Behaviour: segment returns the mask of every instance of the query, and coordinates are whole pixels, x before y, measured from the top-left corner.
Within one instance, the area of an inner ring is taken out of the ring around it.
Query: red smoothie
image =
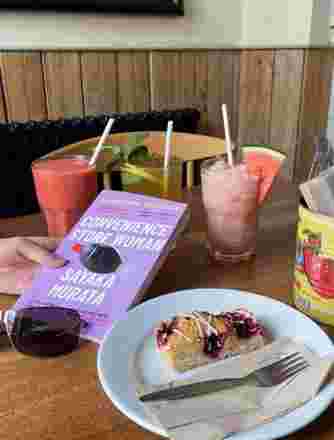
[[[72,227],[78,220],[95,198],[97,194],[97,175],[95,166],[89,166],[89,157],[79,156],[64,156],[60,158],[55,158],[43,159],[33,162],[32,169],[38,201],[47,221],[49,235],[52,236],[64,237]]]

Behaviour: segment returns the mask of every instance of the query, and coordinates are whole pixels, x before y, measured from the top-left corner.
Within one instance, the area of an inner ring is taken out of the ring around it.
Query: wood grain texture
[[[33,358],[27,358],[13,351],[6,353],[6,362],[0,362],[0,376],[7,385],[1,389],[0,396],[1,400],[0,413],[5,422],[0,429],[0,434],[4,439],[8,436],[14,440],[18,440],[23,437],[56,440],[59,439],[59,430],[61,426],[62,438],[67,439],[80,438],[80,434],[88,438],[92,435],[99,436],[110,427],[110,419],[114,420],[113,426],[117,432],[117,426],[123,422],[123,418],[112,405],[97,385],[96,368],[96,347],[92,344],[84,344],[77,353],[61,358],[44,362]],[[62,370],[62,378],[58,375]],[[73,403],[74,392],[76,397]],[[69,410],[62,411],[65,407]]]
[[[213,50],[208,52],[208,94],[207,98],[208,114],[208,131],[211,135],[225,137],[221,110],[221,106],[224,102],[227,106],[230,124],[231,138],[235,139],[237,135],[238,125],[238,106],[239,102],[238,98],[239,86],[239,71],[240,51]]]
[[[117,73],[116,54],[113,52],[83,52],[81,55],[81,60],[82,82],[84,98],[84,113],[87,115],[95,115],[101,113],[113,112],[118,110]]]
[[[201,117],[200,121],[199,132],[207,134],[208,132],[208,126],[209,122],[208,115],[208,56],[207,51],[198,51],[193,54],[194,58],[194,63],[195,75],[192,92],[195,99],[193,106],[199,109],[201,113]]]
[[[231,120],[231,136],[239,141],[238,137],[239,131],[239,112],[240,90],[240,72],[241,54],[241,50],[233,53],[234,58],[233,69],[234,74],[233,81],[233,105],[232,112],[229,112]]]
[[[100,52],[89,51],[21,52],[0,51],[0,121],[37,119],[79,116],[114,111],[126,112],[196,107],[201,111],[200,132],[214,136],[224,137],[224,133],[220,107],[223,102],[228,105],[232,139],[249,143],[270,143],[282,146],[288,156],[285,169],[286,176],[300,182],[304,177],[313,155],[313,137],[325,130],[327,124],[332,64],[334,49],[230,50],[204,50],[116,51],[108,50]]]
[[[301,104],[301,109],[299,125],[298,148],[295,163],[294,177],[295,181],[300,183],[306,179],[311,165],[314,152],[314,147],[315,137],[325,134],[328,120],[328,113],[331,87],[333,64],[333,49],[307,49],[305,53],[304,78],[302,91]]]
[[[207,133],[208,129],[208,58],[207,51],[169,51],[165,52],[153,51],[151,55],[151,83],[152,109],[158,110],[179,108],[186,107],[194,107],[199,109],[201,113],[200,130],[203,133]]]
[[[0,54],[0,66],[8,115],[8,119],[12,121],[41,120],[46,119],[46,103],[43,78],[42,69],[41,56],[41,52],[4,52]]]
[[[51,120],[64,117],[81,116],[84,114],[83,107],[83,101],[81,81],[81,73],[79,52],[47,52],[43,54],[43,59],[45,80],[48,116]]]
[[[272,105],[269,142],[274,146],[276,146],[287,154],[287,158],[285,162],[284,173],[291,180],[293,176],[297,138],[300,107],[301,92],[303,77],[304,51],[300,49],[295,50],[275,50],[272,95]]]
[[[4,85],[2,77],[1,68],[0,71],[0,122],[5,122],[7,121],[6,110],[4,95]]]
[[[76,351],[68,355],[50,359],[41,359],[20,355],[9,347],[2,347],[0,359],[0,412],[1,416],[0,439],[21,440],[157,440],[162,438],[137,425],[118,410],[104,392],[97,376],[96,364],[97,346],[92,343],[85,343]],[[227,268],[217,265],[208,264],[204,244],[196,238],[205,234],[205,219],[199,193],[194,190],[187,198],[191,208],[191,218],[190,239],[181,240],[168,257],[147,292],[147,298],[156,297],[159,292],[169,293],[186,288],[235,288],[274,298],[285,303],[290,303],[290,294],[293,281],[293,268],[295,257],[295,241],[298,199],[298,187],[279,182],[263,209],[260,219],[261,234],[259,234],[257,256],[251,261],[241,265],[231,265]],[[333,440],[334,429],[331,421],[334,407],[333,404],[312,423],[285,438],[291,440],[315,439],[320,440]],[[38,231],[47,232],[39,215],[0,220],[0,231],[29,235]],[[3,311],[15,302],[16,296],[0,295],[0,307]],[[321,326],[330,334],[334,335],[334,327]]]
[[[135,51],[137,52],[130,51],[128,52],[119,52],[117,55],[118,79],[117,87],[118,91],[118,111],[123,112],[136,112],[148,111],[150,108],[150,85],[149,62],[149,57],[148,52]]]
[[[241,143],[265,143],[269,142],[271,111],[272,79],[273,73],[273,61],[274,57],[273,50],[244,50],[241,52],[240,67],[240,88],[239,111],[239,117],[238,138]]]
[[[158,51],[153,51],[150,56],[151,70],[151,107],[155,110],[161,110],[167,108],[173,109],[179,107],[180,95],[180,91],[181,89],[179,79],[175,80],[179,72],[180,56],[180,52],[168,51],[164,52]]]

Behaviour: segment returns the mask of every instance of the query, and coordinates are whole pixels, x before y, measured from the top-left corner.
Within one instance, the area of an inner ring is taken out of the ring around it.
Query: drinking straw
[[[224,124],[225,136],[227,152],[228,163],[230,167],[233,167],[234,165],[232,150],[232,146],[231,142],[229,124],[227,109],[227,108],[226,104],[222,104],[222,112]]]
[[[101,151],[104,143],[111,129],[114,122],[114,119],[110,118],[108,121],[108,122],[98,143],[90,160],[89,165],[91,166],[95,164],[99,154],[100,154]]]
[[[169,121],[168,121],[165,139],[164,156],[164,161],[163,182],[163,190],[164,196],[166,196],[168,192],[168,170],[171,154],[171,139],[173,128],[173,121],[171,120]]]
[[[168,168],[171,154],[171,139],[173,128],[173,122],[172,120],[168,121],[168,122],[165,139],[164,156],[164,172],[166,173]]]

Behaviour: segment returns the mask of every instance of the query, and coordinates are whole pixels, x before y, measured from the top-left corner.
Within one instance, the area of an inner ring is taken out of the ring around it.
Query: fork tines
[[[280,382],[284,381],[291,378],[296,375],[309,366],[308,362],[300,353],[296,352],[282,359],[275,364],[275,381]]]

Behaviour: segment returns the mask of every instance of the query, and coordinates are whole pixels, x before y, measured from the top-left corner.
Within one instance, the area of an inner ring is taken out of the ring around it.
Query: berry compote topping
[[[237,311],[225,313],[224,316],[226,322],[235,327],[237,334],[240,338],[248,338],[257,335],[263,335],[263,329],[256,320],[253,314],[246,310],[238,309]]]
[[[204,353],[210,357],[213,358],[218,358],[224,347],[224,335],[217,335],[213,333],[211,333],[211,334],[205,337],[204,348]]]
[[[168,341],[169,336],[173,333],[173,328],[174,330],[176,320],[174,319],[171,321],[162,321],[160,325],[155,331],[156,339],[159,351],[169,350]]]

